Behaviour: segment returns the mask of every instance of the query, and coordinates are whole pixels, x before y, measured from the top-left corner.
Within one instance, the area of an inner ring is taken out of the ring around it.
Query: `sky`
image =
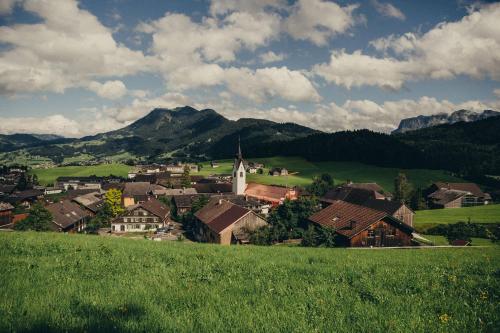
[[[500,3],[491,1],[441,0],[437,1],[377,0],[356,1],[300,0],[157,0],[0,0],[0,133],[43,133],[79,137],[121,128],[142,117],[156,107],[171,108],[187,105],[200,109],[213,109],[231,120],[246,117],[267,119],[279,122],[293,122],[328,132],[366,128],[381,132],[389,132],[398,126],[400,119],[421,115],[428,115],[464,109],[479,111],[486,109],[500,110]]]

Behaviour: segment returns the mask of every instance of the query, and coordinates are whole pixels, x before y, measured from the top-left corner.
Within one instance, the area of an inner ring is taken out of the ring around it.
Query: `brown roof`
[[[195,188],[198,193],[227,193],[232,192],[232,184],[230,183],[198,183],[193,185],[194,189]]]
[[[374,191],[366,189],[358,188],[354,188],[346,186],[339,186],[327,192],[320,200],[324,202],[329,202],[331,203],[338,200],[346,201],[351,203],[358,204],[362,204],[370,199],[376,199],[376,195],[375,195]]]
[[[228,201],[216,198],[212,198],[207,205],[194,214],[203,223],[215,232],[219,233],[248,214],[253,212],[245,208],[235,205]]]
[[[190,208],[195,200],[201,197],[207,195],[201,194],[184,195],[186,194],[182,195],[177,195],[173,196],[175,204],[177,208]]]
[[[435,204],[444,205],[455,200],[460,198],[466,195],[469,192],[463,191],[444,189],[440,189],[427,196],[431,199],[432,199]]]
[[[311,216],[309,220],[320,225],[328,227],[332,227],[340,234],[350,238],[364,230],[372,224],[383,219],[386,219],[403,227],[409,230],[413,230],[408,226],[404,225],[404,223],[394,218],[387,213],[362,206],[342,201],[336,201],[329,206]]]
[[[386,212],[387,214],[392,215],[397,211],[403,206],[405,206],[405,204],[397,201],[393,201],[376,199],[370,199],[366,201],[362,204],[362,205],[366,207],[380,211]]]
[[[165,188],[159,185],[151,184],[148,182],[127,182],[124,187],[123,196],[127,197],[138,196],[143,196],[148,194],[152,192],[153,190],[158,189],[163,189]]]
[[[434,184],[437,188],[442,189],[458,191],[469,192],[474,195],[481,198],[485,197],[485,193],[481,190],[477,184],[473,183],[453,183],[437,182]]]
[[[169,215],[170,211],[168,207],[158,200],[154,198],[150,198],[149,200],[144,202],[139,205],[140,206],[151,213],[161,218],[162,219],[164,219]]]
[[[64,200],[64,201],[51,204],[46,207],[51,213],[53,217],[53,221],[59,226],[64,229],[70,227],[82,219],[91,216],[86,211],[82,209],[79,205],[68,200]]]
[[[249,183],[244,193],[249,196],[257,199],[272,202],[280,202],[287,198],[294,199],[297,197],[291,194],[292,189],[286,187],[267,185],[253,183]]]

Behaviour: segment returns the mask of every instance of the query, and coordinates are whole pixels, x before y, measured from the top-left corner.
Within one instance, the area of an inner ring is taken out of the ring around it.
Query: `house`
[[[249,183],[246,188],[245,195],[251,198],[267,202],[275,206],[281,204],[285,199],[296,200],[298,196],[297,189],[280,186],[266,185],[254,183]]]
[[[281,168],[277,167],[269,170],[269,175],[274,176],[287,176],[288,174],[288,170],[285,168]]]
[[[123,206],[126,207],[130,206],[147,201],[150,195],[156,190],[165,188],[159,185],[151,184],[148,182],[126,182],[123,192],[122,197]]]
[[[44,195],[49,195],[58,194],[62,193],[63,190],[61,188],[51,187],[47,187],[43,189],[44,193]]]
[[[486,205],[491,201],[491,197],[488,193],[484,193],[476,183],[454,183],[436,182],[429,189],[430,194],[427,197],[430,206],[436,208],[455,208],[480,205]]]
[[[349,181],[345,186],[352,188],[368,190],[368,191],[372,191],[374,194],[376,199],[383,199],[390,200],[392,199],[392,195],[390,192],[386,192],[381,186],[376,183],[354,183]]]
[[[19,191],[15,192],[8,196],[6,200],[7,201],[12,204],[19,205],[21,205],[27,208],[30,208],[32,204],[43,197],[43,192],[39,190],[31,189],[27,189],[29,190]]]
[[[0,227],[11,224],[13,219],[13,212],[14,208],[11,204],[3,202],[0,202]]]
[[[233,185],[230,183],[198,183],[191,186],[196,189],[197,193],[210,194],[231,193],[232,193],[233,189]]]
[[[228,245],[237,243],[244,244],[249,243],[249,233],[268,224],[266,221],[252,210],[241,207],[223,199],[213,198],[207,205],[194,214],[200,223],[200,227],[196,234],[196,238],[200,241]]]
[[[76,197],[72,200],[81,206],[88,211],[91,215],[95,215],[104,205],[105,202],[100,192],[93,192],[85,194]]]
[[[111,223],[111,232],[117,233],[130,232],[141,232],[149,230],[154,230],[158,228],[166,226],[170,221],[169,217],[170,211],[168,207],[155,198],[150,198],[143,202],[128,206],[122,215],[114,219]]]
[[[265,202],[260,201],[250,197],[246,195],[237,195],[230,193],[232,194],[224,194],[214,195],[210,198],[216,198],[226,200],[234,204],[251,210],[258,214],[266,216],[269,212],[271,205]]]
[[[45,207],[52,215],[53,219],[51,227],[55,230],[64,232],[73,231],[82,231],[86,228],[86,223],[90,220],[91,214],[82,208],[76,203],[72,202],[68,200],[58,202],[49,205]]]
[[[57,177],[54,187],[63,189],[67,191],[69,189],[89,189],[100,190],[101,186],[104,181],[103,177],[92,176],[84,177],[77,177],[66,176],[62,177]]]
[[[255,174],[257,173],[259,169],[255,167],[250,166],[247,168],[247,172],[251,174]]]
[[[318,212],[312,215],[309,219],[312,223],[320,226],[333,228],[339,237],[340,245],[355,247],[365,247],[372,246],[376,247],[401,246],[408,246],[412,245],[412,234],[414,230],[412,227],[389,214],[385,212],[339,200],[334,202],[329,206]]]
[[[190,195],[197,194],[197,192],[195,188],[179,188],[181,189],[164,188],[158,189],[160,188],[153,190],[153,195],[157,198],[160,196],[172,197],[177,195]]]
[[[173,164],[165,166],[165,171],[173,173],[177,173],[182,174],[184,171],[184,165],[180,164]]]
[[[213,161],[211,161],[210,164],[212,168],[218,168],[219,166],[219,164],[217,162]]]
[[[385,212],[411,226],[413,226],[413,220],[415,213],[403,203],[380,198],[384,197],[383,195],[379,195],[380,193],[371,189],[352,187],[344,186],[340,186],[327,192],[320,200],[323,207],[326,207],[334,202],[339,200],[366,207]]]
[[[173,197],[173,201],[178,215],[180,215],[184,214],[190,210],[192,206],[193,203],[201,197],[205,196],[207,195],[201,194],[184,194],[180,195],[174,195]]]

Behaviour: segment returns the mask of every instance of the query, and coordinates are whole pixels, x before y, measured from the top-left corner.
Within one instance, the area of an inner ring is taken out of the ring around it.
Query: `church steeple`
[[[243,195],[246,188],[246,172],[243,158],[241,149],[240,138],[238,138],[238,150],[235,159],[233,167],[233,174],[232,185],[233,193],[239,195]]]

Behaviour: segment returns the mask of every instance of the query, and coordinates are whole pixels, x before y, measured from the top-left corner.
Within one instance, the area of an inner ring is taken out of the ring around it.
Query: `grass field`
[[[444,209],[424,210],[417,211],[415,216],[414,223],[415,225],[424,224],[442,224],[455,223],[461,221],[466,222],[470,219],[471,222],[484,223],[500,223],[500,204],[494,205],[486,205],[473,207],[455,208]]]
[[[491,240],[483,238],[471,238],[471,246],[500,246],[500,244],[498,243],[493,243]],[[449,243],[445,236],[435,235],[424,235],[422,236],[431,241],[436,245],[449,245]]]
[[[287,185],[306,185],[311,183],[313,177],[325,172],[333,175],[337,183],[342,183],[351,180],[355,182],[376,182],[380,185],[387,191],[392,192],[394,185],[394,179],[397,175],[399,171],[403,171],[408,177],[415,187],[424,187],[435,181],[457,181],[460,180],[440,170],[410,169],[385,168],[353,162],[310,162],[301,158],[291,157],[275,157],[271,158],[256,158],[250,160],[263,163],[267,166],[263,175],[253,174],[247,174],[247,181],[266,184]],[[207,175],[218,173],[231,173],[233,160],[221,160],[218,168],[211,168],[210,163],[203,163],[203,169],[197,174]],[[286,167],[293,175],[278,177],[268,176],[267,171],[273,167]]]
[[[498,247],[482,248],[399,250],[313,249],[294,247],[221,246],[172,242],[159,242],[79,235],[20,233],[0,233],[0,274],[2,281],[0,292],[0,331],[59,331],[223,332],[498,332],[500,328],[500,251]]]
[[[33,169],[32,172],[38,176],[39,183],[43,185],[53,184],[58,177],[65,176],[88,176],[92,175],[101,176],[105,176],[112,175],[126,177],[131,167],[123,164],[101,164],[103,165],[89,166],[71,166],[57,167],[46,169]]]

